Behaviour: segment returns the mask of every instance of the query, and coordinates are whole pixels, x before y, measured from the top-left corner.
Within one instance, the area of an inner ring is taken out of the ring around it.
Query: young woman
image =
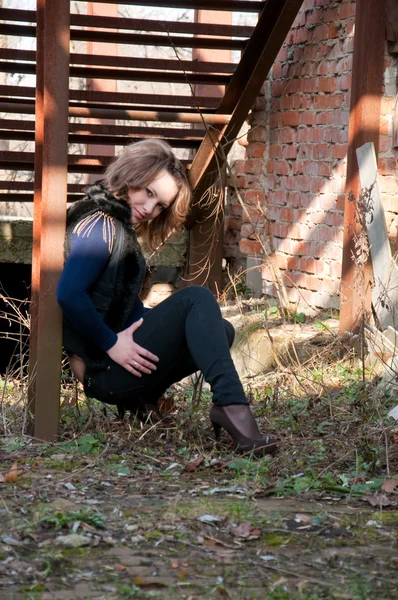
[[[68,209],[66,243],[66,261],[57,290],[58,301],[64,313],[64,343],[73,373],[83,384],[87,395],[123,409],[139,411],[140,403],[154,403],[171,384],[198,370],[202,372],[213,393],[213,405],[209,413],[218,439],[222,427],[229,433],[240,451],[254,451],[258,454],[273,453],[277,447],[275,439],[261,435],[250,409],[230,354],[234,333],[232,326],[222,318],[217,302],[209,290],[196,286],[180,290],[151,310],[146,312],[139,297],[146,266],[137,238],[137,233],[145,236],[151,246],[163,242],[171,231],[181,228],[189,209],[190,191],[184,168],[165,142],[158,140],[143,140],[132,145],[107,168],[104,179],[87,188],[85,197]]]

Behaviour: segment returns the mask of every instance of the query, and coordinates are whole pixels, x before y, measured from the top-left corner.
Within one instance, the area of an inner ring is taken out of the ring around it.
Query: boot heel
[[[216,442],[219,442],[221,435],[221,431],[222,427],[219,424],[212,421],[215,437]]]

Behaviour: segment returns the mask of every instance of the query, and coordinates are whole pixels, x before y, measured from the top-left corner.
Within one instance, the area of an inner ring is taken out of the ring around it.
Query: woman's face
[[[137,224],[155,219],[163,211],[170,207],[170,206],[175,199],[178,193],[178,189],[176,181],[170,173],[166,171],[161,171],[157,178],[150,182],[146,188],[140,189],[129,189],[127,202],[130,207],[132,212],[131,219],[131,224]]]

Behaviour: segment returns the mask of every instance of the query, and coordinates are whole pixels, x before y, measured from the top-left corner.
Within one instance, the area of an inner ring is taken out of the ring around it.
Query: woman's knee
[[[206,302],[216,302],[215,298],[211,291],[207,288],[200,286],[189,286],[191,287],[184,288],[176,292],[173,296],[177,296],[180,298],[184,298],[188,299],[192,301],[202,300]]]

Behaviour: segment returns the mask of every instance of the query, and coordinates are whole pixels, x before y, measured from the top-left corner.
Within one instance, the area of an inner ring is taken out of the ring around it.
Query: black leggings
[[[133,408],[139,398],[155,400],[172,384],[199,370],[203,373],[205,381],[210,384],[213,395],[213,402],[218,405],[241,404],[247,403],[244,391],[230,354],[234,333],[232,325],[223,319],[218,305],[212,293],[205,288],[193,286],[177,292],[144,315],[144,322],[134,334],[134,341],[160,358],[155,371],[138,378],[109,358],[107,367],[101,371],[94,372],[87,369],[85,377],[85,391],[87,395],[107,403]]]

